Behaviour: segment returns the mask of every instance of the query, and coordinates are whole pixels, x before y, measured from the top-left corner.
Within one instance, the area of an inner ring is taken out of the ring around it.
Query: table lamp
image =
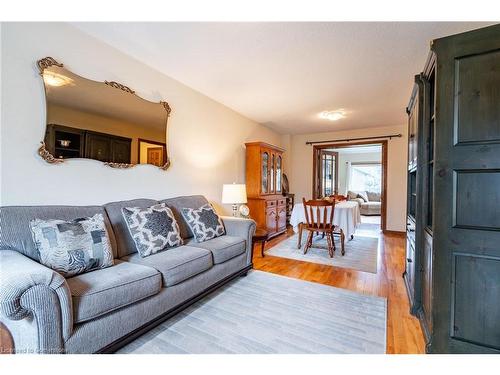
[[[248,207],[243,204],[247,203],[246,185],[233,183],[234,184],[223,184],[222,199],[222,204],[232,204],[232,215],[236,218],[238,210],[238,205],[242,204],[240,211],[243,216],[248,216]]]

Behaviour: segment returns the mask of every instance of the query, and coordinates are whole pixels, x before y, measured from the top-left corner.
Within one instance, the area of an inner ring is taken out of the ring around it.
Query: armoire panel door
[[[500,164],[500,24],[490,27],[441,39],[435,40],[433,48],[437,55],[437,93],[434,204],[433,259],[433,337],[428,349],[432,352],[475,353],[500,353]]]

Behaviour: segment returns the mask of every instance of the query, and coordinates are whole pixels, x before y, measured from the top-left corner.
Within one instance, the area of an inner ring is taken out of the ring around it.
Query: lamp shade
[[[222,194],[222,204],[242,204],[247,203],[246,184],[224,184]]]

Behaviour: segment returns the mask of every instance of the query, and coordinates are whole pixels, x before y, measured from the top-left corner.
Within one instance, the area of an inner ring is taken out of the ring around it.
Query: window
[[[380,163],[367,164],[355,164],[354,162],[351,166],[349,182],[349,190],[356,191],[367,191],[371,192],[380,193],[381,191],[381,175],[382,169]]]

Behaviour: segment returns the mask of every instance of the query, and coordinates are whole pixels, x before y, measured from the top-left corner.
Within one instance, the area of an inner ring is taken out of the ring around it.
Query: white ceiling
[[[414,75],[421,71],[429,52],[429,40],[489,25],[477,22],[457,23],[374,22],[370,23],[340,22],[316,23],[138,23],[122,22],[118,23],[73,23],[76,27],[124,52],[254,120],[283,133],[296,134],[404,124],[406,120],[405,109],[411,90]],[[334,122],[318,118],[318,112],[344,108],[348,113],[347,118]]]

